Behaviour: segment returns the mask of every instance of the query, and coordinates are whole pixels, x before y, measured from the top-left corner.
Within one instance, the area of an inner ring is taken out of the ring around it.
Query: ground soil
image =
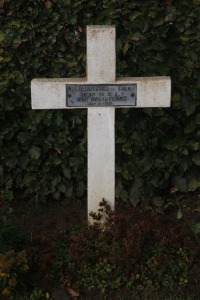
[[[86,201],[71,201],[64,199],[61,201],[55,201],[49,200],[43,205],[40,204],[34,201],[13,201],[8,210],[9,218],[23,229],[29,236],[31,240],[37,239],[37,235],[52,236],[58,234],[68,229],[72,224],[76,224],[87,219],[87,214]],[[190,201],[190,205],[185,205],[182,209],[184,216],[191,226],[197,223],[200,223],[200,195],[194,195]],[[53,289],[51,296],[53,300],[64,300],[71,299],[70,295],[65,292],[62,288]],[[163,218],[171,219],[171,223],[177,222],[177,216],[178,206],[170,206],[167,210],[164,211]],[[197,256],[194,264],[192,273],[196,282],[200,282],[200,257]],[[116,210],[125,213],[134,208],[129,204],[125,204],[121,205],[117,204]],[[189,287],[189,289],[197,288],[196,285],[193,287]],[[154,209],[150,206],[145,208],[148,209]],[[85,299],[96,299],[91,297]],[[200,294],[200,286],[199,288],[199,296]],[[200,242],[200,235],[199,240]]]

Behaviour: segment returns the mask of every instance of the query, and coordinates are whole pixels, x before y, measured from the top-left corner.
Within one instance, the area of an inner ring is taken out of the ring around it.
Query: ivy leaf
[[[193,155],[192,159],[195,164],[199,166],[200,166],[200,153],[197,153]]]
[[[85,185],[83,181],[79,181],[77,187],[76,188],[76,192],[78,197],[82,197],[85,192]]]
[[[21,131],[18,136],[17,138],[18,140],[19,141],[23,144],[27,141],[29,136],[27,132],[25,132]]]
[[[153,176],[151,176],[150,180],[153,186],[158,187],[160,186],[162,176],[161,172],[158,172],[158,171],[154,173]]]
[[[194,103],[188,103],[188,104],[186,108],[186,112],[187,116],[191,116],[189,115],[193,114],[193,112],[194,112],[196,108],[196,104]]]
[[[55,200],[59,200],[60,198],[60,192],[54,192],[52,195]]]
[[[190,148],[195,151],[199,150],[200,146],[200,143],[198,142],[194,142],[196,141],[192,142],[190,145]]]
[[[176,188],[182,192],[186,192],[187,190],[187,183],[186,178],[179,176],[175,176],[173,179],[173,183]]]
[[[178,220],[182,219],[183,215],[181,209],[179,209],[177,213],[177,220]]]
[[[169,150],[172,150],[173,151],[177,149],[178,147],[177,139],[173,139],[175,140],[171,140],[167,142],[164,144],[163,143],[163,147]]]
[[[4,39],[4,35],[3,31],[0,31],[0,41],[1,43]]]
[[[65,193],[65,195],[67,198],[71,198],[73,195],[73,185],[71,182],[71,186],[68,188],[67,189]]]
[[[147,172],[151,169],[152,165],[152,159],[149,155],[145,155],[147,156],[142,160],[143,172]]]
[[[195,124],[200,125],[200,114],[198,114],[195,119]]]
[[[184,131],[185,133],[189,134],[193,132],[196,128],[195,124],[191,123],[189,124],[188,124]]]
[[[31,148],[29,152],[30,155],[33,160],[35,160],[39,159],[39,158],[41,154],[41,149],[39,147],[35,146]]]
[[[156,196],[158,197],[153,197],[152,202],[153,200],[153,204],[157,207],[162,207],[164,204],[164,199],[162,197]]]
[[[16,83],[19,84],[23,83],[24,82],[24,78],[23,74],[18,71],[15,72],[16,79]]]
[[[133,12],[135,13],[131,15],[130,18],[131,22],[135,20],[142,15],[142,13],[138,11],[137,12]]]
[[[129,197],[128,198],[128,194],[126,190],[124,189],[122,189],[120,193],[120,197],[123,201],[127,201]],[[131,201],[133,204],[132,200]]]
[[[200,223],[197,223],[192,226],[193,231],[196,235],[199,234],[200,234]]]
[[[65,184],[61,183],[62,184],[59,184],[58,188],[60,192],[65,193],[67,189]]]
[[[130,200],[135,207],[136,207],[139,202],[140,190],[143,184],[143,180],[141,178],[137,178],[139,179],[136,179],[130,190]]]
[[[129,44],[127,43],[126,42],[122,48],[123,55],[124,54],[126,54],[129,48]]]
[[[5,199],[9,201],[13,200],[14,198],[13,191],[7,190],[5,194]]]
[[[200,182],[196,179],[198,178],[191,178],[188,182],[188,191],[194,191],[198,189],[199,186],[200,188]]]
[[[70,168],[64,168],[63,171],[64,176],[68,179],[70,180],[71,178],[71,173]]]
[[[175,102],[176,102],[180,101],[181,97],[180,93],[175,93],[172,98],[172,101]]]

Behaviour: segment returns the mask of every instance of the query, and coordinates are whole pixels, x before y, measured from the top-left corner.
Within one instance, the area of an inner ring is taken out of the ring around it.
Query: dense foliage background
[[[118,109],[116,116],[116,197],[125,200],[130,199],[135,205],[153,195],[158,195],[174,186],[184,192],[197,190],[200,185],[200,28],[200,0],[131,1],[109,0],[74,0],[0,0],[0,129],[0,185],[2,190],[7,191],[8,197],[12,197],[12,192],[20,190],[25,197],[37,197],[40,201],[49,195],[57,199],[61,197],[82,197],[86,195],[87,168],[86,137],[86,109],[63,111],[31,111],[30,81],[34,78],[51,77],[86,77],[86,25],[105,24],[116,24],[117,40],[117,76],[172,76],[172,107],[165,109]]]

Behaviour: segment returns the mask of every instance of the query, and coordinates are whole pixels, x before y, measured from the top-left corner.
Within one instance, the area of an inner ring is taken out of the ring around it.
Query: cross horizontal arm
[[[62,109],[79,108],[77,107],[71,107],[67,106],[66,101],[66,85],[69,84],[84,85],[88,84],[87,78],[79,78],[61,79],[57,78],[55,79],[36,79],[32,80],[31,84],[32,104],[32,109]],[[119,78],[112,82],[109,82],[109,84],[123,85],[124,84],[136,84],[137,94],[137,103],[133,107],[170,107],[171,91],[171,81],[170,77],[160,76],[158,77],[139,77]],[[127,107],[122,105],[117,107]]]

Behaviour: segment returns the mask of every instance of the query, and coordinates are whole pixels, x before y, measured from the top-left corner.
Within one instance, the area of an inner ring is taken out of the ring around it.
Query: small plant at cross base
[[[152,211],[142,211],[139,209],[135,209],[129,214],[125,215],[114,213],[106,201],[102,199],[98,214],[91,213],[91,215],[96,222],[92,225],[85,224],[72,230],[67,239],[68,246],[64,243],[54,249],[54,256],[53,263],[51,267],[52,273],[52,280],[59,281],[61,285],[73,288],[77,291],[84,293],[97,291],[102,294],[106,294],[125,289],[131,293],[143,293],[144,297],[146,292],[171,291],[186,286],[188,282],[188,273],[194,257],[196,249],[194,243],[189,235],[189,229],[184,223],[177,226],[167,223],[162,223],[161,215]],[[106,220],[103,224],[99,221],[103,215],[106,216]]]

